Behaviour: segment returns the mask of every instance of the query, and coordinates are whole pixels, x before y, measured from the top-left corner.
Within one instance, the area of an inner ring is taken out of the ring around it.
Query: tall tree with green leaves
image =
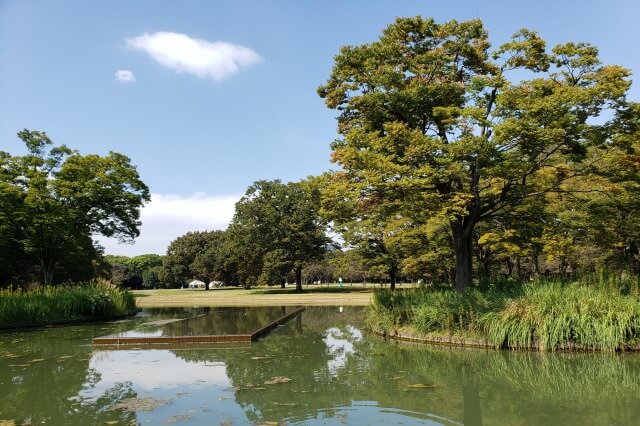
[[[278,180],[256,182],[248,188],[245,194],[236,205],[235,215],[227,232],[229,244],[233,246],[233,253],[240,277],[244,285],[249,285],[278,277],[283,278],[290,272],[294,272],[296,283],[296,292],[302,292],[302,267],[307,262],[321,258],[329,241],[325,233],[325,225],[318,213],[317,198],[299,183],[283,183]]]
[[[169,244],[166,254],[163,259],[162,268],[160,275],[161,280],[170,286],[175,287],[182,286],[195,278],[208,282],[210,275],[208,268],[212,267],[205,259],[204,255],[207,251],[212,239],[218,242],[218,233],[222,231],[207,231],[197,232],[189,232],[184,235],[177,238]],[[208,291],[208,285],[204,287]]]
[[[547,51],[545,41],[531,30],[521,30],[508,42],[492,51],[481,20],[439,22],[419,17],[398,19],[384,30],[379,40],[371,43],[341,48],[328,81],[317,90],[328,106],[339,111],[338,128],[341,137],[332,144],[332,160],[343,168],[335,176],[333,184],[353,194],[345,197],[364,205],[369,213],[412,224],[424,223],[433,216],[448,221],[456,263],[455,286],[459,291],[472,285],[473,236],[476,225],[519,205],[527,198],[559,190],[564,182],[591,173],[591,163],[584,161],[588,147],[610,143],[610,126],[597,122],[614,116],[624,107],[629,86],[629,71],[617,65],[605,66],[599,62],[597,48],[584,43],[566,43]]]
[[[194,273],[194,276],[201,277],[204,281],[208,283],[212,280],[219,280],[228,279],[228,275],[225,268],[222,250],[226,235],[225,231],[216,230],[205,233],[205,244],[201,251],[197,253],[190,266],[190,270]]]
[[[23,156],[12,156],[6,152],[0,152],[0,229],[39,270],[40,280],[47,285],[54,283],[54,274],[66,256],[72,253],[82,255],[91,252],[94,257],[99,255],[90,238],[96,234],[118,238],[123,241],[133,240],[139,233],[139,211],[143,204],[150,199],[148,188],[141,180],[136,169],[127,157],[111,151],[107,156],[83,155],[63,145],[55,146],[45,132],[25,130],[17,133],[29,152]]]
[[[111,280],[115,284],[132,288],[138,288],[142,286],[147,288],[157,286],[157,275],[159,270],[162,265],[162,256],[155,254],[144,254],[133,257],[110,255],[105,256],[104,259],[109,266],[110,274],[107,274]],[[150,279],[145,282],[145,275]],[[154,270],[149,276],[149,270]]]

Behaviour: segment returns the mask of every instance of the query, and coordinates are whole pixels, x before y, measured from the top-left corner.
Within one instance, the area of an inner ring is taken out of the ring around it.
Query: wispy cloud
[[[127,40],[127,45],[134,49],[144,51],[156,61],[162,65],[179,73],[185,73],[195,75],[201,78],[210,78],[216,80],[221,80],[237,73],[241,67],[249,66],[261,60],[260,56],[250,48],[243,46],[220,41],[212,42],[191,37],[185,34],[170,32],[156,32],[151,34],[147,33]]]
[[[131,82],[135,82],[136,80],[135,76],[133,72],[129,70],[116,70],[115,75],[116,79],[121,82],[125,82],[129,83]]]
[[[104,247],[107,254],[114,254],[132,256],[148,253],[164,254],[170,242],[176,238],[190,231],[199,231],[219,229],[225,229],[232,219],[235,209],[235,203],[240,199],[242,195],[233,195],[215,196],[202,193],[197,193],[189,196],[152,194],[151,202],[142,208],[141,215],[141,233],[134,244],[119,244],[116,239],[99,237],[98,242]]]

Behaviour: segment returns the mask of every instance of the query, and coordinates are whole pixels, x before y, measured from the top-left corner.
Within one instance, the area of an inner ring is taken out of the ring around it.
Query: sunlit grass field
[[[326,284],[322,287],[316,286],[303,286],[303,293],[297,294],[293,285],[283,289],[276,287],[260,287],[248,289],[233,287],[209,290],[199,289],[172,289],[150,290],[136,290],[132,292],[136,298],[137,307],[180,307],[203,306],[281,306],[300,305],[333,306],[366,306],[372,301],[372,284],[365,288],[360,284],[349,285],[344,283],[342,287],[337,284]]]

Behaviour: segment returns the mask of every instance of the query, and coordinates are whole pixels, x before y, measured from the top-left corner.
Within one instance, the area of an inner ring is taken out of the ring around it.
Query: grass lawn
[[[372,301],[372,287],[352,286],[346,285],[342,288],[337,286],[313,287],[304,287],[303,293],[297,294],[294,287],[282,289],[278,287],[260,287],[247,290],[240,288],[225,288],[206,291],[202,289],[172,289],[150,290],[136,290],[132,292],[136,298],[136,305],[141,308],[162,307],[222,306],[284,306],[288,305],[331,306],[366,306]]]

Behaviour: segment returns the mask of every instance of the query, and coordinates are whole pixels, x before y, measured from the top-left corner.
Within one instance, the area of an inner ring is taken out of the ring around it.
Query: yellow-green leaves
[[[490,58],[487,32],[479,20],[440,23],[419,17],[398,19],[384,30],[378,41],[340,50],[327,83],[318,90],[328,107],[338,109],[340,141],[333,144],[332,159],[344,170],[327,191],[348,193],[348,209],[333,207],[333,220],[360,230],[351,235],[364,235],[366,226],[370,226],[379,234],[395,220],[396,215],[411,219],[403,229],[422,226],[433,216],[448,219],[457,261],[456,281],[460,288],[470,284],[473,240],[476,225],[488,220],[527,227],[525,223],[512,216],[521,205],[525,214],[535,212],[547,195],[562,192],[578,194],[585,192],[584,185],[576,185],[575,181],[593,176],[612,141],[629,146],[632,137],[616,130],[625,112],[625,126],[634,121],[627,116],[639,115],[626,106],[629,72],[622,67],[601,65],[596,47],[581,43],[565,43],[547,51],[546,42],[533,30],[520,30]],[[541,227],[536,225],[535,232],[515,232],[523,237],[503,235],[499,244],[486,236],[483,245],[487,250],[511,255],[529,253],[524,235],[540,237]],[[536,209],[529,208],[529,199],[535,199]],[[348,217],[340,217],[348,210]]]

